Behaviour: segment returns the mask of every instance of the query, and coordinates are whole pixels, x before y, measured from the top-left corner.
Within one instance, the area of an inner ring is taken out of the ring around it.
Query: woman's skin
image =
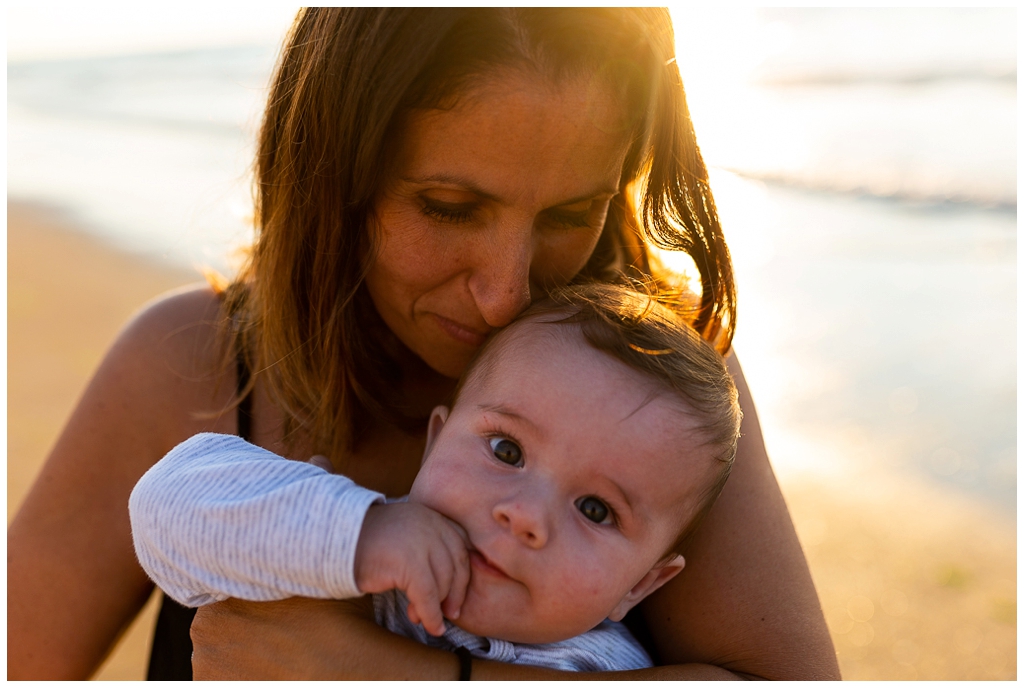
[[[422,409],[441,403],[483,335],[505,325],[548,286],[564,283],[582,267],[595,244],[617,184],[625,149],[611,96],[594,98],[588,83],[553,84],[505,73],[451,110],[413,114],[400,148],[397,172],[377,206],[378,253],[367,280],[371,296],[386,323],[407,347],[405,393]],[[152,303],[122,332],[88,387],[8,532],[8,678],[84,678],[95,670],[118,635],[138,611],[153,587],[135,561],[127,515],[127,497],[141,474],[177,443],[199,432],[236,433],[236,415],[228,406],[235,386],[233,366],[225,370],[218,342],[219,299],[209,288],[193,288]],[[750,395],[734,357],[731,361],[745,415],[736,463],[723,495],[686,555],[688,568],[642,606],[665,666],[623,677],[731,678],[736,674],[772,678],[838,678],[838,667],[806,563],[766,456]],[[364,602],[293,599],[277,603],[226,602],[199,610],[193,629],[196,678],[454,678],[458,671],[454,656],[393,635],[375,626]],[[332,459],[336,467],[358,483],[389,495],[407,494],[418,468],[425,440],[379,423],[353,453]],[[315,453],[310,443],[283,444],[283,419],[258,379],[253,402],[254,443],[299,461]],[[583,678],[529,667],[474,662],[474,678]]]

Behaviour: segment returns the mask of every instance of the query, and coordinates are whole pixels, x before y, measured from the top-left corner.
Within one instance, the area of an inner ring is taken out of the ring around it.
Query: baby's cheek
[[[576,622],[586,626],[592,622],[596,624],[606,616],[609,610],[604,608],[608,605],[608,592],[605,579],[601,572],[592,567],[575,567],[564,569],[555,578],[555,584],[549,592],[549,598],[552,602],[553,607],[561,608],[565,614],[572,616]]]
[[[439,506],[451,502],[451,496],[462,492],[462,486],[466,479],[465,471],[460,471],[445,461],[435,461],[429,458],[415,480],[410,493],[410,501],[423,504],[437,510]]]

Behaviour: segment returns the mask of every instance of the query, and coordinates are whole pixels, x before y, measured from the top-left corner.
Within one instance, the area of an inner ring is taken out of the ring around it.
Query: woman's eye
[[[604,523],[609,517],[611,513],[608,507],[601,501],[594,497],[584,497],[577,502],[577,507],[586,518],[596,523]]]
[[[519,446],[513,441],[503,438],[491,438],[490,445],[494,456],[501,462],[514,466],[520,466],[522,463],[522,452]]]
[[[423,205],[422,211],[424,215],[442,223],[453,224],[461,224],[471,221],[473,216],[472,210],[463,208],[455,208],[427,203]]]
[[[554,223],[563,227],[569,228],[582,227],[590,227],[590,210],[582,213],[567,213],[563,212],[559,213],[553,212],[549,213],[549,219]]]

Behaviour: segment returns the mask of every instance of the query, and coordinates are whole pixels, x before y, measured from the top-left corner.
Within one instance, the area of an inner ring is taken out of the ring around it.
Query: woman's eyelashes
[[[452,205],[440,203],[426,199],[421,199],[422,203],[421,212],[427,217],[441,224],[458,225],[466,224],[473,221],[477,208],[471,205]],[[595,222],[593,205],[584,210],[571,212],[553,210],[545,211],[542,215],[543,222],[561,228],[582,228],[591,227]]]
[[[463,224],[473,220],[473,209],[463,206],[453,206],[445,205],[424,201],[422,209],[423,214],[432,219],[441,223],[448,224]]]
[[[494,437],[489,440],[492,453],[500,462],[516,467],[521,467],[523,464],[522,450],[517,443],[509,439],[501,437]]]
[[[591,227],[591,213],[589,209],[585,212],[581,213],[561,213],[551,212],[547,213],[549,219],[552,223],[560,226],[569,228],[574,227]]]

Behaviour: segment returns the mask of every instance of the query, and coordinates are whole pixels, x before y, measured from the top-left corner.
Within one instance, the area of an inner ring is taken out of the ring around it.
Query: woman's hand
[[[244,679],[283,680],[374,679],[386,674],[389,679],[450,680],[458,677],[459,661],[453,654],[430,648],[388,632],[374,622],[372,604],[369,597],[340,601],[294,598],[273,602],[247,602],[232,599],[199,609],[192,626],[193,656],[193,675],[196,680],[235,680]]]
[[[193,676],[195,680],[452,680],[459,677],[460,663],[453,653],[428,647],[391,633],[374,622],[370,597],[352,600],[336,601],[295,598],[273,602],[246,602],[232,599],[199,609],[192,626],[193,656]],[[578,680],[582,678],[647,679],[691,679],[716,680],[736,678],[733,674],[713,666],[694,664],[606,674],[580,674],[530,666],[505,664],[473,659],[472,680]]]

